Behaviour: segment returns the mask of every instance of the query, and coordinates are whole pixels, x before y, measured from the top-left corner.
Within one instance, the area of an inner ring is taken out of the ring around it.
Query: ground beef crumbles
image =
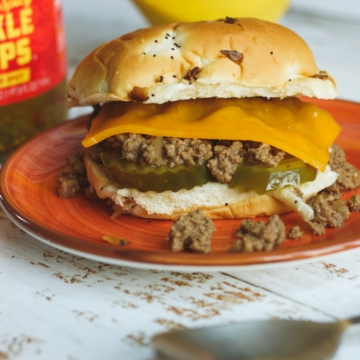
[[[237,240],[234,246],[229,250],[232,252],[247,252],[266,251],[270,251],[279,246],[283,243],[286,237],[285,229],[285,225],[278,215],[271,216],[266,224],[263,221],[243,220],[240,227],[237,231],[236,236]]]
[[[308,222],[314,235],[322,235],[326,232],[325,228],[328,227],[336,228],[344,226],[345,221],[349,216],[351,210],[352,202],[347,205],[345,200],[341,200],[342,191],[357,189],[360,185],[360,171],[354,166],[348,163],[346,157],[344,150],[334,143],[331,148],[329,163],[332,170],[338,173],[338,177],[335,183],[322,191],[318,194],[308,199],[306,203],[314,209],[314,217],[312,221]]]
[[[117,149],[121,152],[121,156],[125,159],[131,162],[136,162],[142,165],[161,166],[163,165],[171,167],[182,164],[193,165],[196,163],[202,164],[213,156],[211,141],[198,139],[186,139],[162,137],[158,137],[136,134],[130,134],[126,133],[117,135],[109,138],[106,141],[109,149]]]
[[[334,186],[330,187],[332,191],[337,190],[333,188],[338,188],[338,191],[342,191],[355,189],[360,187],[360,170],[355,167],[347,162],[346,156],[344,151],[339,145],[333,144],[331,148],[330,157],[328,162],[332,170],[338,173],[338,178]]]
[[[346,219],[349,217],[349,209],[346,204],[345,201],[340,199],[338,193],[335,193],[323,191],[317,195],[310,198],[306,201],[314,210],[314,219],[308,222],[315,236],[325,234],[325,228],[328,227],[336,228],[343,227]]]
[[[301,230],[300,226],[296,225],[297,226],[292,227],[288,233],[288,238],[291,239],[296,240],[302,238],[303,234],[303,232]]]
[[[360,212],[360,196],[359,194],[355,194],[349,199],[348,204],[349,210],[352,212]]]
[[[214,148],[214,157],[208,161],[207,166],[210,171],[217,181],[221,183],[226,183],[230,181],[233,175],[237,169],[238,165],[244,161],[244,157],[246,152],[243,148],[242,142],[238,141],[234,141],[229,145],[216,145]]]
[[[268,167],[274,167],[278,165],[284,158],[286,154],[285,152],[278,149],[265,143],[261,143],[252,141],[244,141],[244,148],[247,150],[246,155],[246,161],[252,164],[256,164],[261,163],[265,164]]]
[[[186,215],[181,215],[177,221],[172,226],[167,239],[173,252],[178,252],[184,250],[186,250],[203,253],[208,253],[211,249],[211,240],[212,236],[215,231],[215,227],[213,221],[204,215],[201,208]]]
[[[88,186],[88,180],[86,174],[86,170],[83,161],[83,156],[80,152],[76,151],[67,157],[67,168],[63,170],[60,174],[58,178],[57,189],[60,197],[65,199],[74,197],[79,190],[83,187]]]

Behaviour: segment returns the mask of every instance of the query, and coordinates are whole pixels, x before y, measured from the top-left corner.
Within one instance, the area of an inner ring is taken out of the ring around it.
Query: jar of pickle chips
[[[65,95],[67,66],[65,36],[63,24],[62,5],[60,0],[0,0],[0,163],[4,161],[12,151],[31,137],[57,123],[66,119],[66,100]]]

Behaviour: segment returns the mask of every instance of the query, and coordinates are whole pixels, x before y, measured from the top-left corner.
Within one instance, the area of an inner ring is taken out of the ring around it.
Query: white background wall
[[[360,0],[291,0],[291,8],[292,10],[312,12],[316,11],[324,16],[337,17],[342,17],[354,21],[360,21]]]

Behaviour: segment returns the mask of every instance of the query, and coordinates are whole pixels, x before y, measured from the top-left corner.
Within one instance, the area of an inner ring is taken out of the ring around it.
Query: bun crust
[[[209,206],[204,200],[203,192],[207,193],[206,197],[214,197],[213,187],[216,187],[217,192],[221,194],[221,200],[225,197],[233,198],[232,190],[229,190],[226,185],[217,183],[218,184],[204,185],[202,191],[192,191],[190,198],[196,197],[196,202],[189,203],[180,209],[175,207],[170,213],[162,213],[161,205],[164,201],[168,200],[175,205],[179,202],[175,200],[178,193],[173,193],[169,194],[170,199],[166,199],[166,194],[152,194],[142,193],[140,201],[144,198],[148,196],[148,202],[151,203],[153,208],[158,206],[159,213],[147,211],[142,205],[136,202],[136,196],[134,200],[124,201],[122,205],[114,203],[112,206],[115,214],[128,213],[135,216],[145,218],[177,220],[180,215],[188,213],[199,208],[203,210],[204,215],[213,219],[246,218],[252,218],[258,216],[270,216],[276,214],[281,214],[293,210],[282,202],[268,195],[259,195],[252,193],[247,193],[237,199],[226,204],[223,200]],[[90,183],[100,198],[109,198],[116,202],[117,193],[119,188],[117,184],[109,179],[104,170],[103,166],[92,161],[87,151],[84,156],[84,162]]]
[[[306,96],[328,99],[336,97],[337,91],[335,80],[325,72],[318,71],[311,51],[304,41],[295,33],[281,25],[256,19],[239,18],[229,22],[225,20],[188,23],[176,23],[138,30],[101,45],[86,57],[78,66],[68,88],[70,106],[77,105],[91,105],[112,101],[128,101],[135,100],[147,103],[159,103],[196,98],[219,97],[242,97],[259,96],[268,97]]]

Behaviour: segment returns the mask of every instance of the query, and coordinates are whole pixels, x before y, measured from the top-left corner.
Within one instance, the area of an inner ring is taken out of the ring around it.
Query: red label
[[[67,70],[65,37],[63,25],[61,0],[0,0],[0,106],[28,99],[41,94],[54,87],[64,79]]]

